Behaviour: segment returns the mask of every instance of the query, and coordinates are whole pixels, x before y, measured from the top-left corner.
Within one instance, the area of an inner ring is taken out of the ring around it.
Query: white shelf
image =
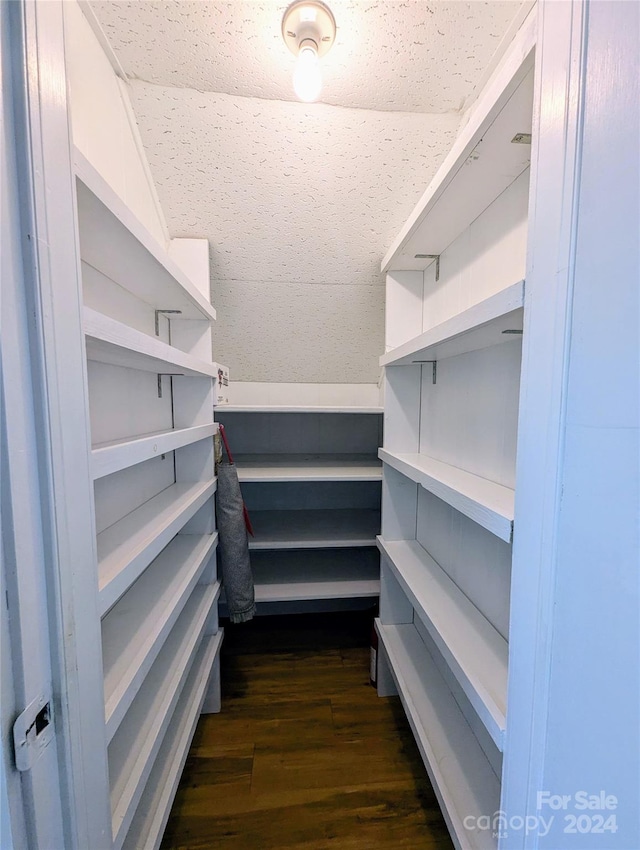
[[[380,358],[380,366],[394,366],[407,365],[424,361],[435,361],[481,349],[501,343],[512,341],[514,337],[509,331],[523,331],[524,281],[520,281],[505,289],[387,353]]]
[[[99,588],[99,606],[101,617],[105,614],[142,573],[151,562],[216,490],[217,480],[213,479],[205,482],[173,484],[97,536]]]
[[[97,445],[92,449],[91,458],[92,476],[95,480],[198,441],[212,437],[218,429],[218,425],[214,423],[178,429],[172,429],[151,433],[147,435],[114,441]]]
[[[160,373],[176,374],[196,377],[217,377],[217,369],[212,363],[199,360],[155,338],[141,332],[85,306],[83,310],[83,326],[85,335],[87,359],[127,368]]]
[[[176,309],[181,311],[180,318],[213,321],[216,317],[215,311],[205,297],[158,243],[79,150],[75,148],[74,159],[76,179],[81,258],[90,265],[155,309]]]
[[[204,638],[186,682],[167,732],[154,764],[123,845],[123,850],[158,850],[197,724],[207,688],[210,672],[220,649],[224,633],[220,629],[218,634]]]
[[[464,819],[493,815],[500,808],[500,784],[476,738],[416,630],[413,625],[383,625],[376,619],[376,627],[385,651],[389,659],[391,670],[420,751],[456,846],[462,850],[495,850],[497,843],[490,830],[469,830],[464,827]]]
[[[375,510],[349,510],[305,510],[251,511],[251,518],[255,532],[255,537],[249,539],[249,549],[257,550],[335,548],[373,546],[380,529],[380,512]]]
[[[218,532],[210,535],[178,534],[168,545],[102,620],[102,645],[105,703],[105,716],[107,741],[111,740],[142,684],[147,673],[189,598],[217,544]]]
[[[408,454],[391,452],[381,448],[378,453],[381,460],[444,501],[504,541],[510,542],[512,538],[514,511],[514,490],[463,470],[421,454]]]
[[[313,550],[303,553],[281,552],[254,558],[252,562],[257,602],[289,601],[367,597],[377,597],[380,591],[379,564],[372,559],[359,560],[349,550],[338,550],[331,552]]]
[[[382,481],[382,467],[377,458],[366,455],[287,455],[269,454],[267,455],[239,455],[235,458],[240,482],[351,481]]]
[[[386,555],[395,576],[499,750],[503,749],[506,726],[506,713],[508,645],[504,639],[417,541],[386,541],[380,536],[377,542],[381,552]]]
[[[311,579],[303,581],[293,581],[289,583],[255,583],[255,600],[260,603],[271,602],[283,602],[361,598],[377,598],[380,593],[380,579],[358,579],[350,580],[342,577],[335,581],[315,581]]]
[[[226,405],[222,404],[215,407],[215,413],[244,413],[248,412],[265,413],[322,413],[345,414],[381,414],[385,411],[383,407],[331,406],[327,406],[259,405]]]
[[[451,150],[382,261],[381,270],[422,270],[434,260],[415,255],[439,255],[530,165],[531,145],[511,143],[518,133],[531,133],[533,94],[533,51],[536,35],[536,20],[532,14],[511,45],[508,61],[477,103],[466,126],[462,130]]]
[[[219,590],[218,585],[209,585],[195,590],[184,609],[108,748],[109,773],[110,777],[113,839],[115,850],[121,847],[168,727],[205,629],[210,612],[216,601]]]

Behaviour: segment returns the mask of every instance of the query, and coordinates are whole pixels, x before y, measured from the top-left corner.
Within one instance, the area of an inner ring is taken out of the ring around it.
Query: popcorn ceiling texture
[[[132,103],[171,236],[207,237],[211,245],[212,300],[219,314],[215,330],[215,358],[230,366],[233,380],[296,382],[369,382],[378,380],[377,358],[383,350],[384,279],[379,272],[380,260],[454,140],[459,116],[377,112],[236,97],[222,94],[173,89],[131,81]]]
[[[451,0],[329,0],[338,25],[337,43],[323,60],[323,103],[306,105],[295,100],[290,84],[294,58],[282,41],[279,24],[287,3],[265,0],[146,0],[142,2],[91,0],[91,4],[130,82],[131,99],[170,235],[208,238],[211,246],[212,300],[219,316],[214,329],[214,358],[229,365],[233,381],[373,383],[379,376],[378,357],[383,351],[384,280],[379,273],[380,261],[452,144],[459,126],[461,106],[470,98],[522,3]]]
[[[221,352],[223,362],[232,364],[232,379],[264,382],[339,383],[363,383],[376,381],[378,376],[377,362],[384,329],[383,300],[381,286],[307,284],[258,281],[216,280],[213,286],[216,308],[221,319],[214,328],[214,349]]]
[[[321,100],[326,103],[364,109],[433,113],[459,110],[475,87],[521,4],[518,0],[495,1],[431,0],[330,0],[337,25],[337,40],[322,62],[325,83]],[[282,14],[288,3],[260,0],[231,0],[227,2],[136,0],[132,2],[92,0],[91,4],[125,70],[131,76],[161,85],[226,93],[240,96],[296,101],[290,84],[294,58],[283,42],[280,30]]]

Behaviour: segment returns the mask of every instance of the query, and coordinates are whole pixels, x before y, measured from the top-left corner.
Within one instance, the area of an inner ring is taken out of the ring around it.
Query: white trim
[[[29,160],[33,209],[31,248],[33,255],[35,331],[34,359],[42,384],[35,392],[35,403],[42,421],[41,456],[43,481],[42,506],[48,549],[48,572],[54,585],[49,611],[58,628],[51,633],[51,645],[57,664],[53,680],[58,711],[56,722],[59,759],[68,809],[65,813],[66,845],[71,850],[108,846],[110,839],[110,813],[105,792],[108,782],[104,735],[101,662],[95,653],[100,641],[95,586],[96,546],[94,532],[93,497],[88,458],[90,446],[84,348],[79,301],[81,285],[65,76],[63,2],[9,4],[24,14],[25,36],[24,57],[28,76],[25,82],[27,138],[23,148]],[[49,834],[45,843],[57,840]]]
[[[112,67],[117,77],[123,80],[127,80],[127,75],[119,61],[93,9],[88,0],[76,0],[82,12],[98,41],[104,53]]]
[[[157,190],[143,144],[139,128],[131,102],[129,94],[130,85],[126,76],[118,79],[120,93],[136,150],[153,203],[154,209],[168,249],[171,238]]]
[[[542,3],[540,8],[536,67],[537,84],[534,115],[539,123],[534,139],[529,220],[529,241],[516,478],[517,486],[513,548],[510,625],[510,671],[508,693],[509,716],[503,773],[503,809],[524,816],[539,814],[536,793],[543,790],[553,646],[553,617],[558,526],[562,494],[560,476],[563,468],[566,400],[577,205],[576,187],[581,149],[583,83],[586,40],[584,3]],[[500,844],[501,850],[537,850],[539,836],[512,832]]]
[[[170,240],[168,228],[141,138],[139,129],[129,95],[129,78],[111,45],[108,38],[88,0],[77,0],[79,6],[88,23],[97,39],[117,78],[119,90],[136,150],[153,203],[155,212],[166,243]]]

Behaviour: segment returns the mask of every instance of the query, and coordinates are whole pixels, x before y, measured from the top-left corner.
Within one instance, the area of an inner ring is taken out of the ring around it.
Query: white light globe
[[[311,46],[305,46],[300,50],[293,77],[293,82],[294,90],[299,99],[305,102],[312,102],[316,100],[320,94],[322,86],[322,78],[317,53]]]

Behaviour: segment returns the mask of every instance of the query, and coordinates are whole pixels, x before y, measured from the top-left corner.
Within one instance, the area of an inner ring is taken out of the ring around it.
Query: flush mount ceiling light
[[[335,20],[331,11],[326,5],[318,0],[296,0],[285,11],[282,22],[282,34],[286,45],[297,58],[293,79],[294,92],[302,101],[311,102],[316,101],[321,91],[322,83],[319,59],[328,52],[335,40],[336,32]]]

